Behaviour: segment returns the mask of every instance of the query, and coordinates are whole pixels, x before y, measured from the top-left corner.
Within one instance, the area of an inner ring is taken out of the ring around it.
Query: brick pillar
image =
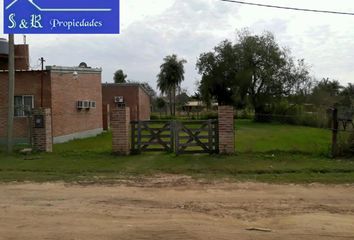
[[[34,150],[38,151],[51,152],[53,151],[53,143],[52,128],[51,109],[35,109],[33,112],[32,132],[33,140],[33,146]]]
[[[233,106],[219,106],[218,109],[218,113],[219,135],[219,150],[221,154],[233,154],[235,151],[235,145],[234,124],[234,110]]]
[[[130,111],[129,107],[123,106],[119,106],[111,109],[112,115],[111,121],[112,139],[112,148],[113,152],[119,155],[129,155],[130,153],[130,133],[129,135],[130,129]]]

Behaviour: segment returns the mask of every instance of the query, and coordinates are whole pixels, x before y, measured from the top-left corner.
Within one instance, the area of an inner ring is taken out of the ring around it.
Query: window
[[[90,101],[90,108],[96,108],[96,101]]]
[[[86,100],[84,101],[83,102],[83,108],[88,109],[90,108],[90,101]]]
[[[23,96],[15,96],[14,99],[14,116],[17,117],[29,116],[31,112],[31,111],[34,107],[34,97],[32,96],[25,95]]]

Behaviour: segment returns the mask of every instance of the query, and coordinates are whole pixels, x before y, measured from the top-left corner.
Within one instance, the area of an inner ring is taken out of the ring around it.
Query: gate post
[[[176,120],[172,120],[170,123],[171,131],[171,149],[178,157],[179,153],[179,138],[180,124]]]
[[[332,130],[332,147],[331,152],[332,158],[335,158],[337,156],[338,152],[338,147],[337,143],[338,131],[339,124],[338,119],[338,110],[335,106],[332,110],[332,126],[331,124]]]
[[[130,109],[124,105],[120,105],[115,108],[112,109],[112,117],[111,121],[112,135],[112,149],[113,153],[120,155],[129,155],[130,153],[130,140],[129,136],[130,114]]]
[[[218,109],[218,118],[219,128],[218,126],[219,134],[219,152],[222,154],[233,154],[235,151],[235,144],[234,123],[234,110],[233,106],[219,106]]]
[[[48,152],[52,152],[53,150],[53,143],[52,128],[51,109],[47,109],[41,108],[42,109],[37,109],[33,110],[32,132],[33,138],[32,137],[33,146],[34,150],[39,151]]]

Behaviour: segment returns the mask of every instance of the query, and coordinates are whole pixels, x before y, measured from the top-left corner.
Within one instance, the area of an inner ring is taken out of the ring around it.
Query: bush
[[[151,120],[159,120],[160,118],[160,116],[153,114],[151,114],[150,119]]]
[[[290,104],[286,101],[282,101],[275,104],[273,104],[267,108],[270,113],[266,114],[263,118],[273,122],[277,122],[294,125],[308,126],[311,127],[324,128],[328,127],[328,117],[325,109],[317,109],[317,112],[305,112],[303,105],[294,104]]]
[[[150,115],[150,119],[153,120],[171,120],[176,119],[179,117],[175,117],[168,115],[161,115],[158,113],[153,113]]]
[[[328,118],[326,114],[320,111],[321,112],[311,113],[302,113],[299,117],[299,125],[312,127],[323,128],[327,128],[329,124],[328,123]]]
[[[244,108],[246,109],[237,109],[235,112],[234,119],[253,119],[254,117],[254,112],[253,110],[249,108]]]
[[[337,142],[337,146],[336,157],[340,156],[342,157],[347,156],[351,156],[354,152],[354,136],[352,133],[344,132],[339,132],[338,135]]]
[[[217,119],[218,117],[218,113],[216,112],[204,112],[200,114],[199,117],[200,120]]]

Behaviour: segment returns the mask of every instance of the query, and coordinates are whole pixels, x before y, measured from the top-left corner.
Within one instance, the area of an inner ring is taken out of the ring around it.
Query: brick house
[[[142,85],[134,83],[126,83],[118,84],[110,83],[106,83],[102,85],[103,123],[105,130],[109,124],[109,118],[106,116],[110,116],[110,110],[108,109],[115,107],[119,98],[123,100],[126,106],[130,107],[130,118],[132,121],[141,120],[150,120],[151,108],[150,97],[148,93]]]
[[[81,138],[96,135],[103,131],[102,122],[102,105],[101,74],[102,70],[98,68],[78,67],[70,67],[48,66],[43,71],[29,70],[28,64],[21,64],[20,59],[25,59],[18,56],[15,60],[16,69],[15,78],[15,100],[14,135],[16,142],[28,142],[30,134],[30,116],[32,109],[43,107],[52,109],[53,142],[58,143],[63,142],[77,138]],[[8,74],[6,61],[2,60],[6,57],[1,54],[2,61],[0,61],[0,143],[6,139],[7,114],[8,108]],[[25,54],[28,60],[28,50]]]

